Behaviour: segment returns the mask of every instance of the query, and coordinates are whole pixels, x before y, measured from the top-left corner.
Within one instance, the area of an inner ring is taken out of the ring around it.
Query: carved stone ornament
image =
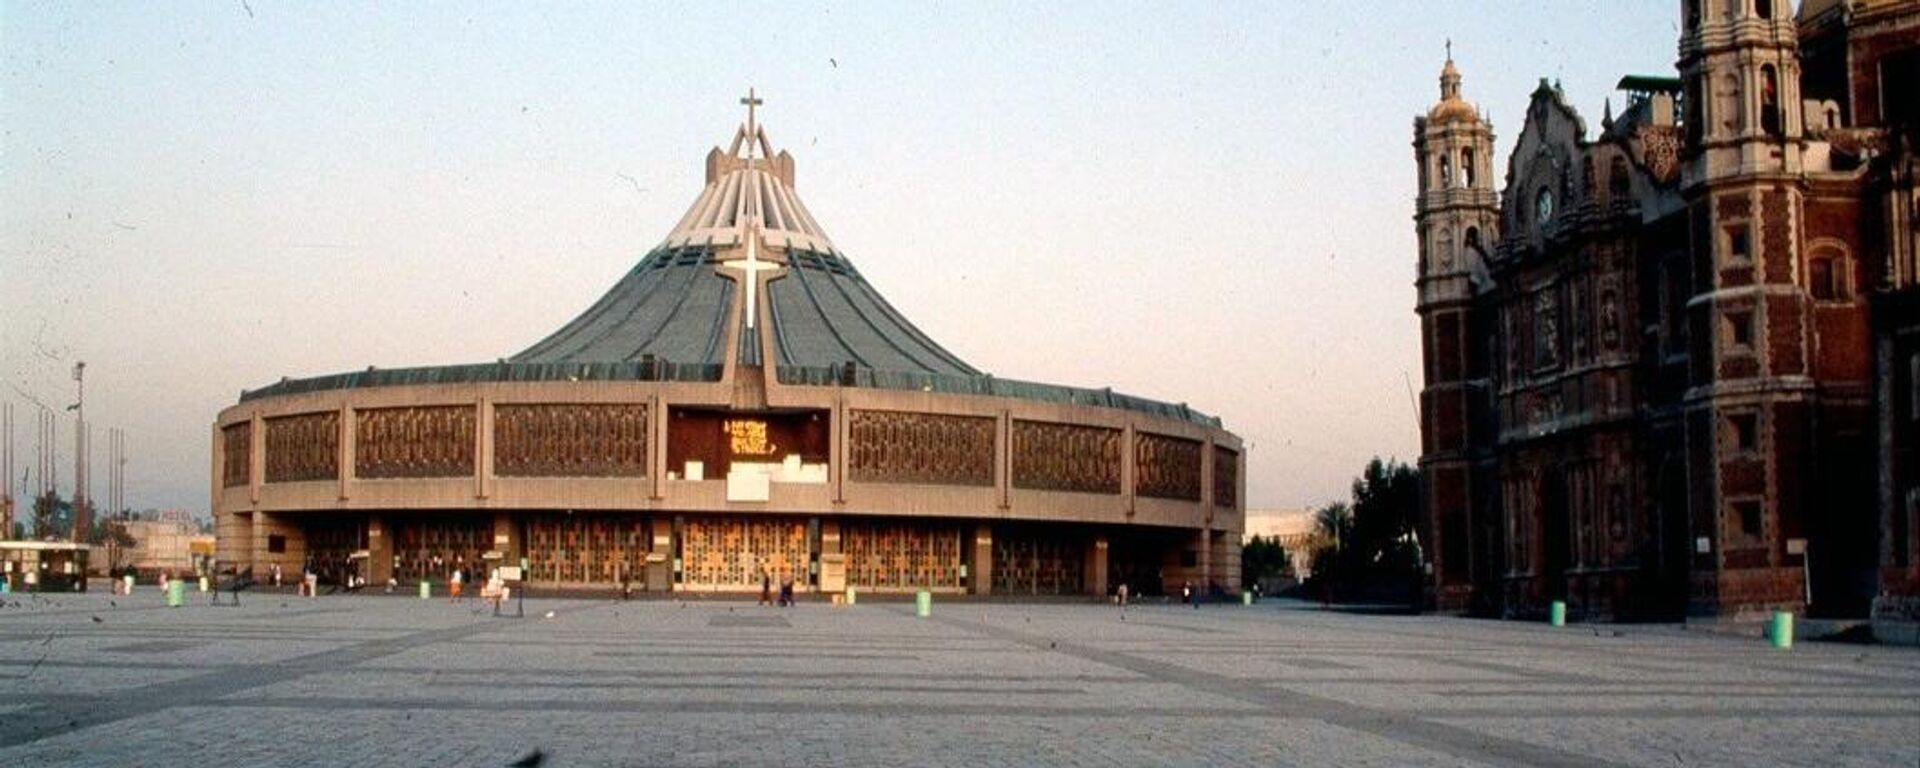
[[[993,418],[866,410],[853,410],[849,417],[848,477],[857,482],[881,482],[991,486],[994,481],[994,454],[995,422]]]
[[[1016,420],[1013,424],[1012,484],[1019,488],[1096,493],[1120,493],[1120,430],[1043,422]]]

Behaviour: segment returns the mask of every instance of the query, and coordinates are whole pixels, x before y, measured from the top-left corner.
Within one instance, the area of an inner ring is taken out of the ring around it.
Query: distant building
[[[124,522],[125,529],[136,544],[125,553],[123,565],[132,567],[143,574],[166,572],[177,574],[195,572],[204,566],[213,553],[215,537],[209,534],[201,534],[189,515],[184,521],[176,516],[171,519],[135,520]]]
[[[1796,17],[1787,0],[1687,0],[1682,3],[1677,77],[1625,77],[1626,105],[1616,118],[1609,105],[1595,136],[1555,84],[1541,80],[1517,133],[1502,194],[1491,177],[1493,128],[1460,93],[1460,74],[1449,57],[1441,75],[1441,100],[1413,124],[1418,175],[1419,301],[1425,356],[1422,537],[1434,564],[1438,604],[1496,614],[1533,613],[1560,599],[1591,615],[1622,617],[1727,616],[1785,609],[1838,616],[1920,619],[1920,475],[1915,446],[1920,395],[1920,210],[1914,189],[1920,154],[1920,3],[1913,0],[1808,0]]]
[[[1312,554],[1320,540],[1313,511],[1308,509],[1285,509],[1281,510],[1249,510],[1246,515],[1245,541],[1249,541],[1255,536],[1278,539],[1280,545],[1287,554],[1297,578],[1303,580],[1311,576]]]

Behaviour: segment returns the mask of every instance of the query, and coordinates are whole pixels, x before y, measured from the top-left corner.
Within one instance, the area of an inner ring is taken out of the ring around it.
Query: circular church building
[[[1090,389],[1002,379],[984,374],[926,336],[871,286],[795,195],[793,157],[772,147],[751,114],[727,148],[707,154],[705,187],[671,233],[579,317],[513,357],[475,365],[361,371],[285,381],[246,392],[213,425],[211,479],[220,568],[265,578],[276,565],[289,577],[311,567],[326,583],[444,581],[454,569],[518,565],[534,587],[740,592],[792,578],[798,590],[931,591],[979,594],[1105,594],[1124,582],[1138,594],[1209,585],[1238,588],[1245,474],[1242,443],[1217,420],[1183,406]]]

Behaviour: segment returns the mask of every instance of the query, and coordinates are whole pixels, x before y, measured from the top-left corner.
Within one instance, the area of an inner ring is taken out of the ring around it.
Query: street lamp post
[[[73,378],[76,383],[76,423],[75,488],[73,496],[73,518],[72,540],[81,543],[87,542],[91,523],[87,500],[87,468],[86,421],[84,417],[84,372],[86,364],[82,361],[76,363],[73,369]]]

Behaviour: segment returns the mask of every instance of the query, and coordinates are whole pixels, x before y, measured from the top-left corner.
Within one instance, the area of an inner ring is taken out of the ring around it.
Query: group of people
[[[785,574],[780,582],[777,601],[778,607],[791,607],[794,603],[794,580],[791,574]],[[759,605],[776,605],[771,573],[762,569],[762,586]]]
[[[1224,602],[1228,599],[1225,590],[1218,582],[1209,582],[1204,593],[1197,589],[1193,581],[1183,582],[1180,593],[1182,603],[1189,605],[1197,610],[1202,602],[1209,600]],[[1123,581],[1117,587],[1113,595],[1113,602],[1118,606],[1123,617],[1132,597],[1129,585]],[[1250,586],[1257,598],[1260,588],[1257,582]]]
[[[483,584],[479,582],[479,572],[461,562],[451,570],[448,580],[450,602],[458,602],[462,597],[465,584],[479,583],[477,595],[484,601],[497,602],[508,599],[510,590],[500,572],[497,568],[491,570]]]
[[[112,595],[131,595],[137,580],[138,572],[131,566],[124,568],[109,569],[109,573]],[[170,572],[162,571],[158,574],[156,582],[162,592],[166,590],[172,577]]]
[[[300,596],[309,597],[316,597],[319,584],[319,575],[310,567],[304,567],[297,586],[297,591]],[[277,562],[270,565],[269,573],[272,585],[276,588],[283,586],[284,573],[281,565]]]

